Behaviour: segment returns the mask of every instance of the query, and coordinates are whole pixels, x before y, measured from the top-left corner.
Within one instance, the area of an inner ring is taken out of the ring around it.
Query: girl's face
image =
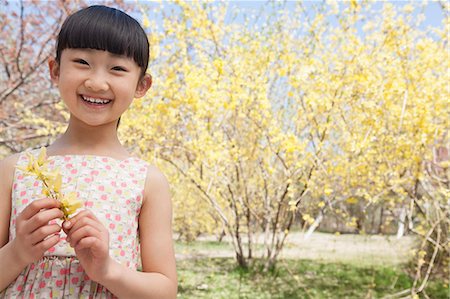
[[[147,74],[140,79],[141,70],[134,60],[125,56],[113,54],[107,51],[88,49],[74,49],[68,48],[63,50],[59,64],[53,59],[49,61],[50,72],[52,80],[59,88],[61,96],[73,117],[90,126],[98,126],[112,123],[116,124],[118,119],[129,106],[134,98],[142,97],[151,86],[151,77]]]

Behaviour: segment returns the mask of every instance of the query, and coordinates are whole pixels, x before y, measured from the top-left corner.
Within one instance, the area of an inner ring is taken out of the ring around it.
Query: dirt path
[[[406,262],[411,256],[411,250],[414,244],[414,240],[410,235],[397,240],[395,236],[365,235],[338,235],[322,233],[313,233],[310,238],[305,240],[303,233],[296,232],[292,232],[288,237],[280,257],[287,258],[321,260],[327,262],[348,262],[365,265],[378,265],[383,264],[396,265]],[[185,258],[204,257],[234,257],[234,252],[230,243],[225,239],[223,245],[215,246],[211,246],[211,241],[215,241],[215,237],[201,237],[194,247],[187,246],[182,252],[177,252],[177,258],[181,259]],[[256,252],[257,257],[261,252]]]

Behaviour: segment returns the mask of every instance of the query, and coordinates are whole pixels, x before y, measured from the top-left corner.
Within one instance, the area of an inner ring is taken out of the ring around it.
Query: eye
[[[73,61],[76,63],[84,65],[89,65],[85,60],[81,59],[74,59]]]
[[[124,67],[118,66],[116,66],[112,68],[112,70],[117,71],[126,72],[127,71]]]

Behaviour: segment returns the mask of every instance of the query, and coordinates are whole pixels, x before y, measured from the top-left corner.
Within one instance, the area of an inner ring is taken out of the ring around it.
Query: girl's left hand
[[[74,249],[79,260],[86,273],[91,280],[98,282],[104,278],[108,272],[108,264],[110,260],[109,253],[109,232],[90,210],[84,210],[69,220],[63,223],[63,228],[67,235],[67,240]]]

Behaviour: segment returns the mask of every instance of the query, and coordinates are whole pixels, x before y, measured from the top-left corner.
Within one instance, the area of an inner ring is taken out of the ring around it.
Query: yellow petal
[[[41,166],[45,164],[47,155],[46,154],[46,147],[41,147],[37,162],[38,162],[38,165]]]
[[[61,189],[62,181],[62,176],[59,172],[58,174],[57,172],[56,177],[53,183],[54,191],[57,193],[59,193]]]
[[[83,207],[82,201],[76,198],[76,193],[72,192],[63,197],[60,201],[61,203],[61,209],[63,212],[66,219],[72,214],[79,208]]]

